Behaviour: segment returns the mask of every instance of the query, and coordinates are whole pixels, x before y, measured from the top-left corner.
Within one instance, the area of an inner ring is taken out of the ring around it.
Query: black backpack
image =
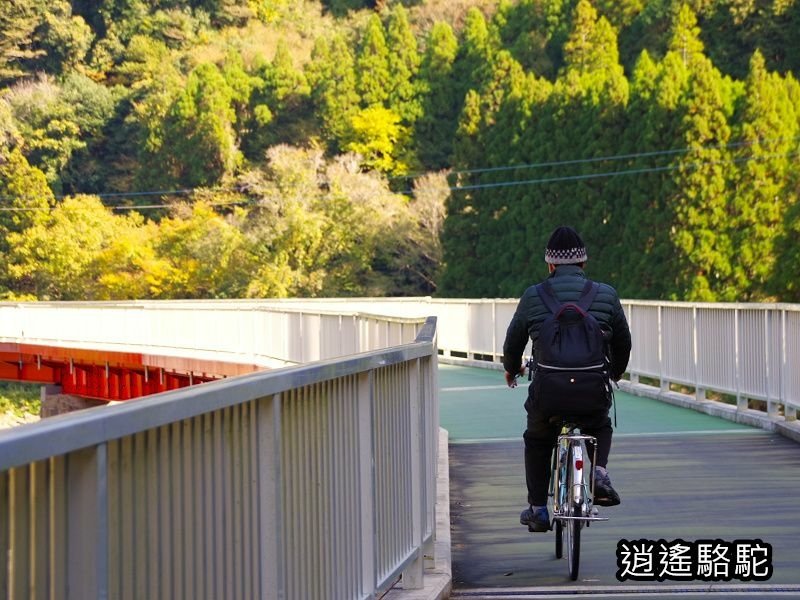
[[[598,413],[610,407],[613,395],[610,381],[606,337],[598,322],[588,311],[599,290],[599,284],[588,280],[577,302],[559,303],[550,283],[546,281],[537,285],[537,292],[550,313],[541,325],[538,338],[534,379],[534,400],[542,412],[550,415],[585,416]]]

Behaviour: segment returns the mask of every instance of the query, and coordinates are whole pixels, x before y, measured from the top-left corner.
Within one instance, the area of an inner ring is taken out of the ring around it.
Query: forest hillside
[[[12,0],[0,15],[0,298],[70,300],[400,295],[515,297],[544,274],[543,248],[554,225],[572,224],[589,245],[589,276],[612,283],[627,298],[726,301],[800,301],[800,36],[800,0],[381,0]]]

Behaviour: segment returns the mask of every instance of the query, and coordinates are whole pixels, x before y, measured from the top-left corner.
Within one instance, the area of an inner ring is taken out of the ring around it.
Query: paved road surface
[[[623,501],[620,506],[600,510],[611,519],[583,531],[579,582],[568,582],[566,561],[554,559],[552,534],[531,534],[517,522],[525,504],[522,433],[524,426],[524,386],[511,391],[503,385],[501,372],[440,365],[441,423],[450,433],[451,514],[454,598],[531,598],[584,596],[638,598],[682,597],[800,597],[800,445],[776,435],[652,400],[617,393],[618,422],[609,470]],[[705,583],[699,580],[654,582],[618,581],[617,547],[621,540],[657,541],[756,540],[772,545],[772,575],[767,582],[722,581]]]

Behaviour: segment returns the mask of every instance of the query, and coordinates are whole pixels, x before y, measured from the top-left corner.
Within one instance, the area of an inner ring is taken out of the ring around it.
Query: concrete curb
[[[403,589],[401,580],[382,597],[386,600],[441,600],[449,598],[452,588],[451,545],[450,519],[449,480],[449,432],[441,427],[439,432],[438,449],[436,518],[433,566],[425,569],[422,589]]]

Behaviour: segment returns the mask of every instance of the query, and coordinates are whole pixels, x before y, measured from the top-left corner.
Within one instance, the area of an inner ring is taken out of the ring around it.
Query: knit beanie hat
[[[587,261],[587,255],[586,248],[583,241],[575,230],[568,226],[560,226],[554,230],[547,244],[545,252],[545,262],[552,264],[572,264],[583,263]]]

